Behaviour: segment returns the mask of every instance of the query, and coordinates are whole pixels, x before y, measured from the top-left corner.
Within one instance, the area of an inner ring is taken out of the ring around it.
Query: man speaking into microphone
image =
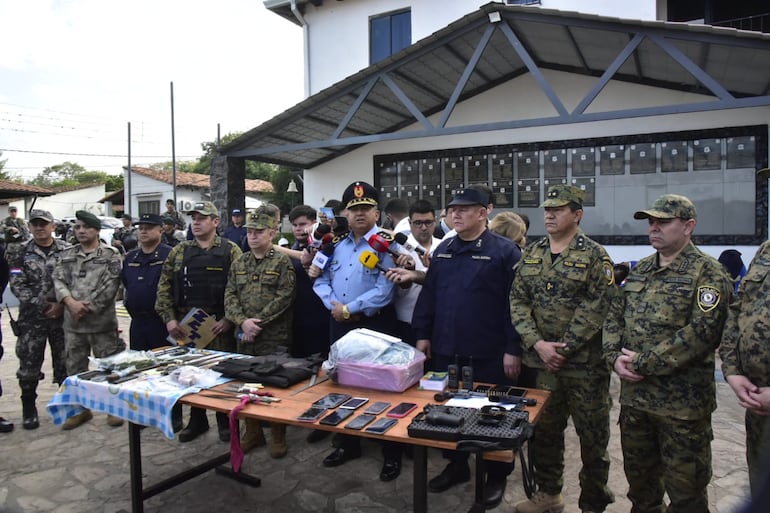
[[[378,205],[379,196],[377,190],[369,184],[361,181],[350,184],[344,191],[342,200],[350,231],[336,243],[333,254],[322,273],[316,280],[313,288],[331,314],[330,325],[330,344],[353,329],[362,327],[397,336],[395,309],[392,305],[394,294],[394,286],[379,269],[366,267],[358,260],[363,251],[370,251],[369,239],[378,232],[377,222],[380,216]],[[360,441],[357,437],[345,436],[335,436],[334,445],[336,449],[323,462],[326,467],[338,466],[361,455]],[[386,444],[383,448],[384,462],[380,478],[386,481],[394,479],[399,475],[401,466],[401,451]],[[394,267],[393,259],[386,251],[377,255],[381,265],[386,268]]]

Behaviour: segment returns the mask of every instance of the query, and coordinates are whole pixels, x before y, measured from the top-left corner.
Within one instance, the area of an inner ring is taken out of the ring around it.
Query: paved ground
[[[61,513],[113,513],[130,507],[128,448],[126,428],[109,428],[103,414],[74,431],[65,432],[53,424],[43,408],[56,390],[49,382],[40,387],[41,428],[31,431],[21,429],[21,408],[15,374],[17,363],[13,348],[15,341],[8,325],[8,315],[3,313],[2,323],[6,352],[0,368],[5,395],[0,400],[0,415],[18,424],[11,434],[0,434],[0,513],[56,512]],[[348,512],[384,513],[410,511],[412,503],[412,471],[410,462],[406,459],[401,477],[389,484],[378,481],[381,459],[379,446],[364,442],[364,457],[336,469],[325,469],[320,462],[329,451],[328,439],[313,445],[305,443],[306,430],[289,426],[290,455],[281,460],[270,459],[264,447],[248,455],[243,469],[262,478],[261,488],[250,488],[210,472],[146,501],[145,511],[155,513],[208,513],[212,511],[292,513],[311,512]],[[748,492],[744,447],[743,414],[728,386],[720,380],[717,389],[719,407],[713,418],[715,440],[713,444],[714,475],[709,490],[711,513],[733,513]],[[153,483],[171,474],[226,451],[228,447],[217,440],[215,428],[199,439],[187,444],[167,439],[154,429],[142,431],[143,470],[147,483]],[[608,513],[627,513],[631,506],[625,496],[627,485],[623,472],[617,421],[617,404],[612,413],[613,432],[610,444],[611,464],[611,486],[618,499],[606,509]],[[566,513],[577,513],[579,452],[574,430],[570,427],[568,431],[565,487]],[[472,502],[473,488],[469,483],[444,493],[429,495],[429,510],[434,511],[467,511]],[[510,479],[504,502],[494,512],[512,512],[516,503],[525,498],[518,467]],[[429,452],[429,478],[440,472],[444,464],[437,450]],[[617,398],[618,380],[612,379],[613,396]],[[122,318],[121,323],[127,333],[128,319]],[[50,375],[50,362],[47,358],[45,372]],[[210,422],[215,426],[212,412]]]

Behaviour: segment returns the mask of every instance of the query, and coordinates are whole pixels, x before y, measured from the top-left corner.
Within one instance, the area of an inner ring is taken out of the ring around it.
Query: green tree
[[[10,177],[7,172],[4,171],[5,163],[6,165],[7,160],[0,160],[0,179],[6,180],[10,180]],[[0,157],[2,156],[2,152],[0,152]]]
[[[61,164],[47,167],[38,175],[27,183],[29,184],[49,188],[97,184],[104,184],[107,191],[117,190],[122,187],[123,180],[123,176],[114,176],[102,171],[91,171],[78,164],[67,161]]]

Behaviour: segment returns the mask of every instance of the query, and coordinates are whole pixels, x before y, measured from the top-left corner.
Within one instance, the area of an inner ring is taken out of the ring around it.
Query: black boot
[[[183,419],[182,407],[181,403],[176,403],[172,408],[171,414],[172,420],[172,426],[174,433],[178,433],[182,430],[184,426]]]
[[[206,415],[206,410],[201,408],[191,407],[190,420],[188,424],[179,434],[179,441],[183,443],[191,441],[207,431],[208,431],[209,427],[208,419]]]
[[[220,412],[216,412],[216,417],[218,428],[218,433],[220,441],[225,442],[229,442],[231,434],[230,432],[229,419],[228,414]]]
[[[37,393],[36,392],[38,381],[19,381],[21,392],[21,397],[23,412],[23,420],[22,427],[28,430],[37,429],[39,426],[38,412],[36,406]]]

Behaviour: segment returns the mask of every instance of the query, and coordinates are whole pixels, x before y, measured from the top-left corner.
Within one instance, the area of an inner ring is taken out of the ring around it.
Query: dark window
[[[160,214],[160,201],[155,200],[153,201],[141,201],[138,203],[139,211],[139,217],[143,214]]]
[[[370,19],[370,64],[374,64],[405,48],[411,44],[411,11],[403,11],[398,13],[383,15]]]

